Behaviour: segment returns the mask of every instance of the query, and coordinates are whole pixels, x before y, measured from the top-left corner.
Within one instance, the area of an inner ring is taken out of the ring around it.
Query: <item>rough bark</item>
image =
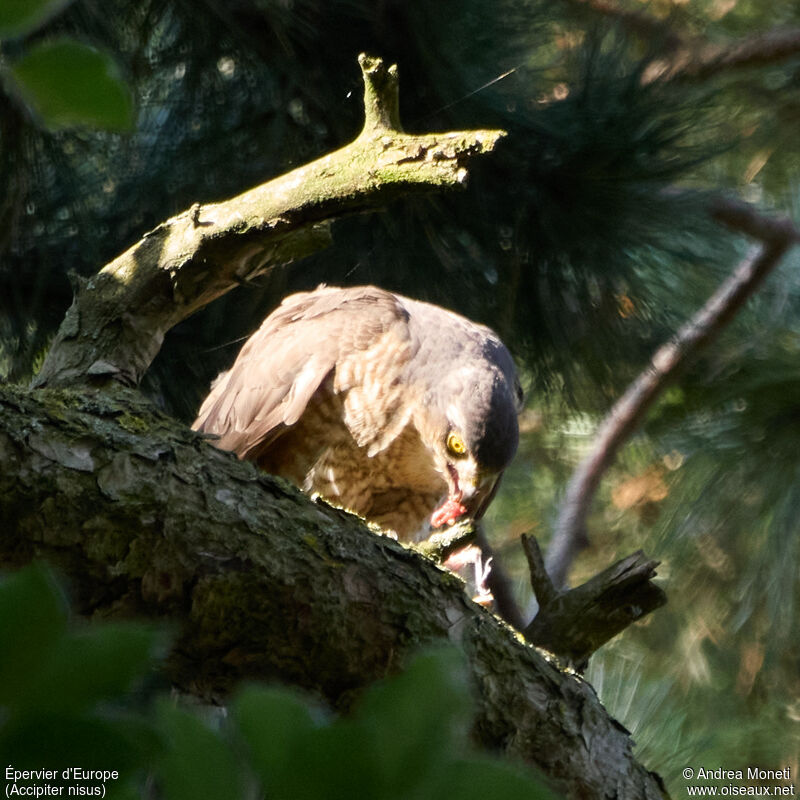
[[[445,640],[457,643],[468,655],[479,704],[473,732],[480,744],[537,765],[569,798],[663,798],[661,782],[633,759],[629,734],[606,714],[590,686],[572,672],[561,669],[464,594],[461,582],[424,556],[372,531],[348,514],[310,500],[294,488],[211,446],[203,438],[146,407],[132,390],[99,391],[43,390],[31,393],[7,387],[0,389],[0,561],[8,566],[46,556],[71,578],[82,613],[99,617],[166,617],[177,623],[178,639],[168,662],[169,677],[185,689],[206,698],[220,698],[239,678],[254,677],[290,682],[320,693],[337,707],[346,706],[354,691],[400,667],[414,650],[424,643]]]
[[[576,588],[559,592],[549,577],[536,538],[522,534],[522,541],[529,566],[533,591],[539,606],[536,616],[524,630],[525,639],[556,654],[580,671],[584,670],[591,655],[617,634],[647,614],[666,604],[667,599],[663,590],[651,581],[659,562],[648,559],[641,550],[627,556]]]

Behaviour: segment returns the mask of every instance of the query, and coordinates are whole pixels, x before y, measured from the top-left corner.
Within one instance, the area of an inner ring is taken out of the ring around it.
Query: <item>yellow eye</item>
[[[452,432],[447,435],[446,445],[449,451],[454,455],[461,456],[465,454],[467,449],[464,440],[456,433]]]

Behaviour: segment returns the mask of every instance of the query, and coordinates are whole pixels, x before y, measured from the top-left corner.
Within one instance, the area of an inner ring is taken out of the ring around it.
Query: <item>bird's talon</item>
[[[494,601],[493,595],[489,592],[476,594],[472,599],[475,603],[484,607],[490,607]]]

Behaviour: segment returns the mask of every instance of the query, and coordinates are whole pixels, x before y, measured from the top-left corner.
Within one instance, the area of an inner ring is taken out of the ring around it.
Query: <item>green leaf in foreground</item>
[[[0,38],[7,38],[19,36],[29,33],[39,27],[49,18],[66,5],[67,0],[1,0],[0,5]]]
[[[385,789],[392,787],[400,797],[411,791],[413,786],[429,774],[436,772],[447,760],[467,751],[467,735],[473,714],[474,702],[469,689],[465,662],[462,654],[454,648],[439,648],[420,654],[405,672],[370,687],[358,705],[355,716],[369,732],[368,740],[373,743],[376,766],[380,769]]]
[[[69,712],[88,708],[103,700],[124,697],[127,691],[153,667],[157,639],[156,631],[145,625],[127,622],[89,627],[71,632],[62,638],[38,667],[38,672],[31,676],[28,686],[9,701],[10,708],[18,708],[23,705],[30,710]]]
[[[253,767],[264,783],[277,797],[281,796],[282,786],[293,786],[292,777],[307,770],[305,759],[305,744],[315,729],[320,726],[315,721],[309,703],[292,691],[282,687],[249,686],[242,690],[232,705],[232,717],[249,748]]]
[[[66,37],[43,42],[33,47],[10,68],[19,95],[38,115],[46,127],[53,129],[90,126],[113,130],[130,129],[133,119],[133,110],[130,90],[118,75],[116,65],[109,55]]]
[[[135,713],[119,713],[90,711],[78,713],[30,713],[0,728],[0,750],[5,760],[20,769],[38,769],[45,763],[51,770],[79,766],[85,769],[116,770],[127,779],[138,769],[145,770],[164,747],[152,724]]]
[[[6,577],[0,583],[0,677],[0,706],[5,705],[24,694],[40,667],[64,636],[67,624],[67,605],[51,573],[41,565],[33,565]]]
[[[370,687],[348,717],[326,715],[293,691],[275,687],[248,687],[239,694],[232,706],[231,722],[244,741],[250,762],[269,800],[348,800],[362,797],[374,800],[436,800],[443,797],[477,798],[501,797],[505,800],[553,800],[554,796],[526,770],[471,751],[468,735],[474,708],[463,656],[453,648],[438,648],[420,654],[405,671]]]
[[[198,716],[176,707],[168,700],[162,700],[157,707],[158,724],[165,741],[165,749],[156,768],[165,800],[217,800],[224,798],[235,800],[243,796],[243,771],[228,741],[219,733],[204,723]]]
[[[557,800],[557,796],[547,789],[543,783],[538,783],[531,774],[510,764],[483,756],[476,755],[470,758],[445,763],[431,781],[426,797],[456,797],[460,800],[483,800],[496,797],[505,800]]]

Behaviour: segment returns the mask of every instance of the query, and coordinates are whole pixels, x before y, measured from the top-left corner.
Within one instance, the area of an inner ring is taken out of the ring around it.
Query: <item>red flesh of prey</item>
[[[467,512],[467,508],[460,502],[460,498],[451,496],[431,515],[431,524],[433,528],[438,528],[446,524],[451,524],[456,520]]]

